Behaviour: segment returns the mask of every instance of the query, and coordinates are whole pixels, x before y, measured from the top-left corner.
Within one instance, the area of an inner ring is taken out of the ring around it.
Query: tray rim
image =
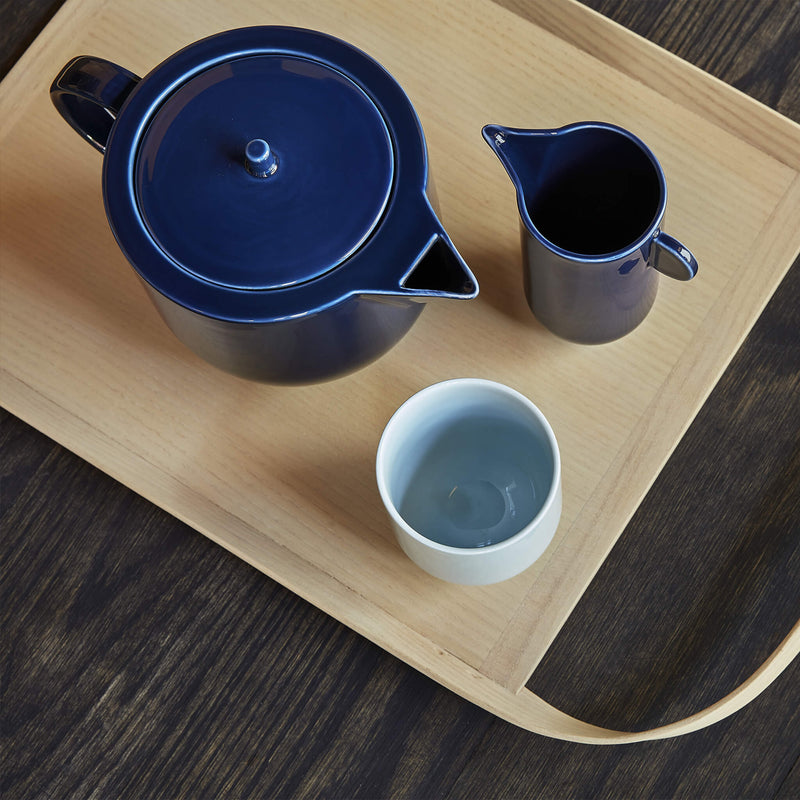
[[[738,332],[735,348],[727,354],[730,339],[722,336],[703,337],[700,332],[705,329],[716,330],[724,320],[729,306],[739,306],[752,291],[753,278],[749,281],[730,282],[703,319],[698,334],[661,387],[669,391],[656,396],[629,436],[633,448],[622,448],[571,528],[591,526],[595,515],[608,520],[608,511],[602,514],[592,500],[596,497],[602,498],[601,506],[620,505],[619,494],[610,491],[610,486],[627,485],[626,475],[641,467],[641,461],[630,453],[640,453],[640,459],[647,459],[646,452],[654,439],[671,442],[671,446],[665,447],[659,466],[651,471],[652,479],[635,504],[637,508],[694,419],[791,266],[800,253],[800,230],[793,239],[782,241],[772,233],[790,224],[800,213],[800,174],[796,174],[745,258],[750,260],[781,247],[774,257],[787,265],[772,276],[768,293],[757,307],[749,307],[746,326]],[[551,625],[544,614],[540,625],[548,646],[530,645],[521,651],[505,645],[516,638],[503,635],[498,638],[498,644],[481,666],[481,672],[516,692],[522,690],[563,624]],[[678,393],[692,398],[692,409],[688,417],[681,420],[677,430],[666,437],[667,428],[661,424],[653,433],[650,418],[664,420],[664,413],[658,410],[677,398]],[[618,517],[620,534],[603,549],[602,556],[596,559],[595,574],[607,557],[634,512]],[[572,603],[560,606],[554,601],[553,616],[565,621],[579,601],[579,595]],[[529,591],[529,595],[556,581],[552,567]],[[702,361],[715,363],[715,378],[708,384],[699,375],[707,376],[708,372],[695,368]],[[517,608],[509,628],[525,615],[526,597]],[[550,597],[563,601],[563,593],[550,592]],[[538,658],[532,653],[533,649],[542,650]],[[622,514],[623,508],[609,512]],[[643,435],[650,428],[651,434]]]
[[[595,57],[618,72],[639,82],[679,105],[699,113],[708,121],[796,171],[800,171],[800,121],[794,121],[731,85],[576,0],[558,0],[559,13],[553,13],[553,4],[547,0],[521,0],[526,8],[539,10],[535,20],[530,13],[513,10],[514,0],[490,0],[492,2]],[[670,65],[690,74],[690,81],[680,82],[674,81]],[[758,113],[762,124],[756,132],[746,121],[750,113]],[[624,45],[625,58],[620,57]],[[737,112],[731,116],[731,107]]]

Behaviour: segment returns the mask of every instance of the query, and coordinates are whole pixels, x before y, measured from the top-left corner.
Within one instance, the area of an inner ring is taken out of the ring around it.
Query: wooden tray
[[[69,0],[0,86],[0,216],[2,403],[7,409],[392,653],[475,703],[529,730],[579,741],[624,741],[673,735],[711,723],[753,698],[791,660],[800,646],[797,626],[763,668],[734,694],[690,720],[638,734],[608,732],[567,717],[524,688],[533,670],[800,249],[800,127],[576,3],[529,0],[524,7],[533,24],[490,0],[246,2]],[[231,377],[199,361],[166,330],[116,245],[105,221],[100,185],[101,158],[69,129],[49,103],[48,85],[68,58],[83,53],[106,57],[142,76],[173,51],[209,33],[251,24],[294,24],[335,34],[375,56],[405,88],[424,123],[445,226],[482,285],[477,301],[431,303],[408,336],[379,361],[351,376],[322,385],[293,388],[258,385]],[[696,251],[702,271],[690,285],[663,280],[655,308],[642,326],[619,343],[591,348],[561,342],[538,325],[526,307],[521,286],[516,204],[510,181],[479,135],[489,121],[519,127],[551,127],[582,119],[600,119],[626,126],[647,141],[665,167],[669,187],[668,230]],[[459,375],[503,381],[531,397],[550,419],[563,452],[564,512],[556,540],[539,562],[517,578],[493,587],[458,587],[431,578],[406,559],[394,540],[373,480],[379,433],[397,406],[425,385]]]

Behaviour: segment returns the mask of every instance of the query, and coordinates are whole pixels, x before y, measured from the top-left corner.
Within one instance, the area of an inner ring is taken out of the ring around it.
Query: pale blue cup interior
[[[517,534],[532,522],[543,508],[555,480],[556,458],[548,432],[530,410],[509,396],[471,394],[462,407],[449,402],[430,411],[398,442],[388,487],[392,502],[405,522],[421,536],[443,545],[461,548],[480,548],[500,543]]]

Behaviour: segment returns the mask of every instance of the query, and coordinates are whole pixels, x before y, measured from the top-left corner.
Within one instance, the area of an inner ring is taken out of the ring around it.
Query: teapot
[[[430,198],[427,152],[422,126],[408,97],[388,72],[366,53],[333,36],[301,28],[264,26],[232,30],[205,38],[170,56],[143,78],[105,59],[78,55],[63,68],[50,88],[52,102],[68,123],[103,155],[102,188],[109,226],[165,323],[183,343],[208,362],[238,376],[273,383],[308,383],[342,376],[380,357],[406,334],[430,298],[474,299],[478,283],[442,226]]]

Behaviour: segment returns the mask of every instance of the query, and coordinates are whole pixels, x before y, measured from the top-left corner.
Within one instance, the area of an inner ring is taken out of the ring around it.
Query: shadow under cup
[[[411,398],[392,416],[379,445],[377,465],[378,485],[401,547],[411,559],[431,574],[456,583],[477,584],[498,582],[519,573],[539,557],[552,539],[561,512],[560,459],[552,429],[536,407],[522,395],[503,385],[476,379],[463,379],[432,385]]]

